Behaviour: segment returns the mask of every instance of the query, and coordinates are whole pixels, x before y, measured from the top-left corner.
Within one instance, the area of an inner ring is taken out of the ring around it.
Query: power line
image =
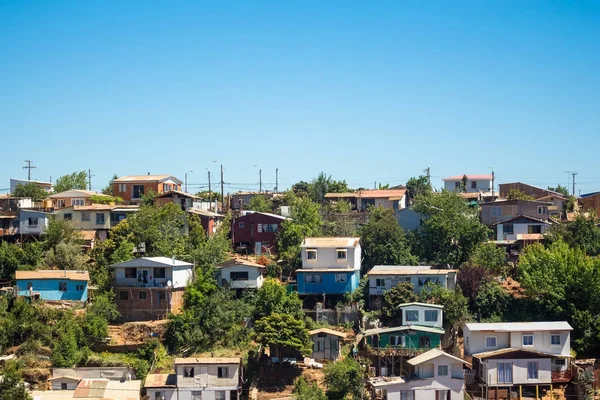
[[[23,169],[27,169],[28,171],[28,180],[31,180],[31,170],[37,168],[37,167],[32,165],[32,160],[26,160],[24,161],[28,164],[27,165],[22,167]]]

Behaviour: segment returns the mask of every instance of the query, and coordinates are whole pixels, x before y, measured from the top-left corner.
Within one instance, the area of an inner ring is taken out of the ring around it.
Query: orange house
[[[151,191],[158,194],[175,190],[181,190],[182,181],[171,175],[135,175],[131,176],[126,176],[113,180],[113,187],[114,195],[120,197],[127,203],[136,205],[140,203],[143,195]]]

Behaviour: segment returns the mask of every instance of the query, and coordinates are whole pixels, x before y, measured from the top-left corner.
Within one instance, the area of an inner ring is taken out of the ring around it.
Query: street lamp
[[[188,193],[187,177],[188,173],[193,173],[193,171],[191,170],[186,172],[185,173],[185,192]]]

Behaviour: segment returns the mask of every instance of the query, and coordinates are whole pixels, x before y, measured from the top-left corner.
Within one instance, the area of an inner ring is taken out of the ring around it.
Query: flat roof
[[[169,387],[176,388],[176,374],[148,374],[145,381],[144,388],[160,388]]]
[[[39,279],[53,279],[68,280],[85,281],[89,281],[89,273],[86,271],[60,270],[37,270],[33,271],[16,271],[15,276],[16,280]]]
[[[303,240],[301,247],[304,248],[339,248],[356,247],[359,245],[360,239],[359,237],[308,237]]]
[[[328,273],[326,272],[337,273],[344,272],[348,273],[357,271],[359,271],[354,269],[348,268],[340,268],[332,267],[330,268],[304,268],[296,270],[297,274],[299,272],[304,272],[302,273],[308,272],[308,273],[313,272],[317,272]]]
[[[457,175],[444,178],[441,179],[444,181],[451,181],[462,180],[463,176],[465,176],[466,175],[469,180],[491,180],[493,175],[489,174],[465,174],[463,175]]]
[[[207,210],[196,208],[191,207],[187,209],[187,212],[203,216],[210,217],[216,217],[214,218],[223,217],[223,218],[226,216]]]
[[[216,265],[216,268],[223,268],[239,266],[244,266],[258,268],[262,269],[267,267],[265,266],[252,261],[240,258],[234,258],[221,263],[220,263]]]
[[[113,183],[140,182],[147,181],[165,181],[171,179],[179,184],[183,183],[179,179],[172,175],[162,174],[157,175],[134,175],[124,176],[113,180]]]
[[[407,303],[403,303],[397,306],[400,308],[401,307],[415,306],[420,306],[434,308],[443,309],[444,307],[443,305],[427,303],[417,302],[411,302]]]
[[[173,364],[238,364],[241,362],[241,358],[225,358],[221,357],[215,358],[199,358],[190,357],[186,358],[176,358]]]
[[[74,189],[70,189],[65,191],[53,194],[47,197],[53,199],[59,198],[80,197],[88,197],[97,195],[102,196],[110,197],[97,192],[93,191]]]
[[[565,321],[546,321],[544,322],[511,322],[489,323],[466,323],[465,325],[470,331],[477,332],[522,332],[545,331],[570,331],[574,329]]]

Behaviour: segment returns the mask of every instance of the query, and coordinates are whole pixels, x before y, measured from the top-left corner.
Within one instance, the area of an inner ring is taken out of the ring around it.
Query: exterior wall
[[[110,210],[92,210],[86,211],[74,210],[71,208],[67,207],[61,209],[56,212],[56,219],[64,219],[64,215],[70,213],[72,214],[72,222],[74,226],[78,229],[85,230],[94,230],[105,229],[107,230],[111,228],[110,214]],[[97,214],[104,214],[104,224],[97,224]],[[88,213],[89,217],[88,221],[83,220],[83,213]]]
[[[27,287],[28,283],[32,283],[33,292],[39,292],[42,300],[57,300],[80,301],[87,301],[88,295],[88,281],[81,281],[53,279],[33,279],[31,280],[17,280],[18,296],[29,296],[30,292]],[[59,291],[59,282],[65,282],[67,286],[67,291],[63,292]],[[83,286],[83,290],[77,290],[77,285]]]
[[[386,291],[396,286],[401,282],[405,282],[402,278],[406,277],[410,278],[410,282],[413,286],[416,293],[420,293],[422,290],[427,279],[434,282],[438,281],[443,287],[449,290],[454,290],[456,283],[456,272],[452,272],[445,275],[401,275],[403,276],[395,275],[369,275],[369,294],[374,296],[381,295]],[[384,286],[377,286],[377,279],[385,279]]]
[[[195,390],[201,390],[198,388],[204,388],[208,390],[234,390],[238,388],[239,382],[239,364],[175,364],[175,372],[177,376],[177,385],[179,390],[187,388]],[[229,367],[229,378],[218,378],[218,367]],[[194,367],[194,378],[184,377],[184,367]]]
[[[263,278],[261,268],[239,265],[236,266],[226,267],[220,268],[220,279],[219,284],[222,284],[223,280],[227,281],[230,288],[235,289],[249,289],[247,288],[257,289],[261,287],[263,283]],[[230,277],[231,272],[248,272],[248,280],[240,280],[232,281]]]
[[[597,215],[600,215],[600,194],[595,194],[597,195],[593,195],[579,199],[579,203],[581,204],[582,211],[595,211]]]
[[[570,331],[560,331],[556,332],[550,331],[534,332],[530,333],[526,332],[472,332],[465,326],[463,327],[464,341],[464,347],[465,355],[470,355],[488,351],[506,348],[519,348],[552,354],[566,356],[570,355]],[[534,336],[534,346],[523,346],[522,335],[530,334]],[[497,346],[494,348],[485,347],[485,338],[495,336],[497,339]],[[551,334],[560,334],[561,338],[561,345],[557,346],[550,346]]]
[[[313,343],[313,349],[312,358],[316,360],[332,360],[334,361],[340,358],[341,352],[341,343],[342,339],[338,336],[326,334],[316,334],[311,336],[311,340]],[[320,347],[321,351],[316,351],[317,346],[316,343],[321,342]]]
[[[179,313],[183,304],[183,288],[175,289],[157,288],[119,287],[115,287],[115,303],[123,319],[129,321],[159,319],[165,318],[170,313]],[[146,298],[141,300],[138,292],[146,292]],[[121,292],[127,292],[127,299],[121,299]],[[161,292],[165,294],[161,300]]]
[[[429,341],[429,348],[440,348],[441,344],[441,335],[439,334],[416,331],[411,331],[411,332],[404,330],[405,331],[389,332],[384,333],[367,337],[367,343],[374,347],[382,348],[391,347],[390,337],[395,336],[405,336],[405,344],[404,348],[415,349],[424,348],[422,340]]]
[[[195,391],[202,391],[202,400],[216,400],[216,394],[214,390],[210,390],[199,388],[192,389],[178,389],[178,400],[192,400],[191,394],[192,390]],[[231,390],[225,390],[225,400],[232,400],[236,397],[231,397]]]
[[[467,182],[466,189],[467,193],[491,192],[492,188],[492,184],[491,179],[475,180],[477,188],[472,188],[472,180],[469,179]],[[462,183],[462,179],[456,180],[448,181],[444,181],[444,189],[449,191],[453,191],[457,190],[455,182],[459,182],[459,188]]]
[[[129,287],[164,287],[170,280],[173,288],[184,288],[191,278],[192,274],[191,267],[183,266],[166,266],[162,267],[129,267],[136,269],[136,278],[125,278],[125,267],[115,267],[115,280],[116,286]],[[159,269],[164,267],[165,271],[165,278],[155,278],[155,269]],[[148,271],[147,275],[148,277],[147,282],[144,283],[142,274],[142,282],[139,281],[138,275],[143,273],[143,271]]]
[[[249,251],[254,253],[255,243],[259,242],[263,243],[268,242],[268,246],[275,254],[277,251],[276,242],[277,232],[258,232],[258,224],[264,225],[267,224],[277,224],[277,231],[281,230],[281,224],[285,221],[280,218],[275,217],[258,213],[251,213],[233,220],[231,229],[232,239],[234,245],[245,243],[249,245]]]
[[[484,361],[484,370],[482,380],[490,385],[506,386],[510,386],[513,384],[551,384],[551,362],[550,358],[536,358],[534,359],[489,359]],[[512,384],[498,383],[498,363],[512,363]],[[539,362],[538,373],[538,379],[528,379],[527,366],[527,362]]]
[[[23,180],[17,179],[10,179],[10,193],[14,193],[15,190],[18,185],[25,185],[28,183],[34,183],[39,186],[46,190],[46,192],[51,193],[53,190],[53,185],[50,183],[34,181]]]
[[[519,182],[514,183],[499,184],[499,196],[502,198],[506,198],[511,189],[516,189],[528,195],[533,196],[535,199],[547,196],[554,195],[554,193],[548,190]]]
[[[154,193],[159,194],[163,193],[164,184],[160,182],[156,181],[152,182],[145,181],[141,182],[136,182],[130,181],[125,183],[120,183],[114,182],[113,187],[114,195],[120,197],[125,201],[132,202],[139,202],[142,198],[133,198],[133,185],[140,185],[144,186],[144,194],[148,193],[151,189]],[[126,185],[124,193],[118,189],[120,189],[119,185]],[[173,183],[172,186],[176,186],[177,188],[172,190],[179,190],[179,185]]]
[[[529,226],[540,226],[541,232],[542,234],[545,233],[548,228],[549,224],[537,223],[513,223],[513,234],[504,234],[504,229],[503,224],[496,225],[497,240],[501,241],[502,240],[517,240],[519,235],[528,234]]]
[[[399,307],[402,311],[402,325],[415,325],[431,327],[438,328],[442,329],[443,325],[443,309],[439,308],[422,306],[418,305],[410,305],[412,306]],[[425,321],[425,310],[430,311],[437,311],[437,321]],[[406,321],[406,311],[418,311],[418,321]]]
[[[399,225],[405,232],[412,231],[418,229],[421,225],[423,220],[428,217],[415,211],[410,208],[404,208],[395,214],[397,221]]]
[[[135,372],[131,369],[127,367],[77,367],[73,368],[53,368],[52,373],[53,377],[62,376],[69,376],[96,379],[94,378],[103,379],[115,380],[119,381],[131,379],[136,379]]]
[[[352,246],[346,247],[343,246],[338,248],[347,250],[346,260],[337,260],[337,248],[331,247],[321,248],[317,248],[317,260],[307,260],[307,249],[314,249],[311,247],[302,247],[301,252],[302,268],[308,269],[313,268],[329,268],[333,269],[338,268],[360,270],[361,266],[361,248],[359,243],[356,247]]]
[[[185,212],[189,208],[193,207],[193,199],[186,196],[183,196],[177,193],[172,193],[170,197],[163,197],[154,199],[154,204],[161,207],[169,203],[173,203],[180,206]]]
[[[176,388],[147,388],[147,395],[150,400],[154,400],[158,398],[162,400],[163,397],[166,400],[178,400],[177,396],[177,392]],[[159,394],[159,396],[156,395]]]
[[[63,208],[74,206],[73,201],[77,199],[80,199],[84,201],[84,205],[91,205],[90,196],[88,195],[80,194],[82,195],[71,197],[58,197],[52,198],[52,204],[55,209]],[[59,206],[64,203],[64,207]],[[82,204],[77,204],[80,205]]]
[[[80,381],[67,378],[58,378],[60,379],[55,379],[51,381],[51,390],[55,391],[58,390],[75,390]],[[68,384],[66,389],[62,389],[62,384],[64,383]]]
[[[548,207],[549,205],[542,202],[523,200],[508,200],[481,204],[481,222],[485,225],[490,226],[499,221],[501,221],[520,215],[524,215],[543,220],[549,220]],[[501,212],[501,216],[492,216],[492,207],[499,207]],[[546,206],[546,212],[542,214],[538,214],[538,206]]]
[[[305,283],[305,274],[310,272],[297,272],[297,286],[298,294],[303,295],[313,294],[317,295],[328,294],[340,294],[349,293],[353,291],[357,288],[360,280],[360,271],[348,272],[337,272],[334,270],[330,272],[319,272],[322,277],[321,283]],[[346,282],[335,282],[335,275],[341,273],[346,274]]]
[[[510,348],[510,334],[502,332],[501,333],[493,332],[472,332],[465,326],[463,327],[464,343],[464,353],[469,356],[473,354],[505,348]],[[492,336],[496,337],[496,347],[492,348],[486,346],[486,337],[492,337]]]
[[[41,212],[21,210],[19,216],[19,233],[23,235],[40,235],[44,232],[48,225],[49,221],[49,215]],[[37,226],[32,225],[31,227],[29,224],[29,217],[38,218],[38,222]]]

